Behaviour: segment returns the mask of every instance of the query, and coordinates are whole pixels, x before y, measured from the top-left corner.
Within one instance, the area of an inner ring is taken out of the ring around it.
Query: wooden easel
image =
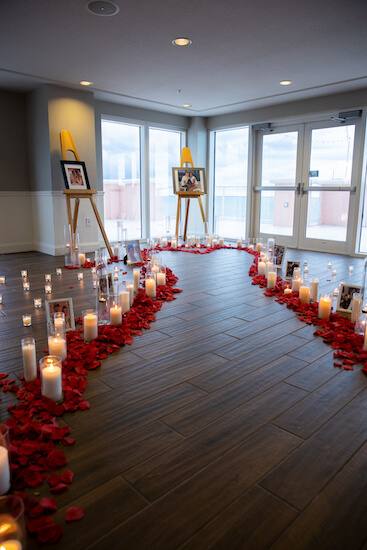
[[[185,222],[183,240],[186,241],[188,218],[190,202],[190,198],[194,198],[198,199],[201,213],[204,224],[204,228],[206,223],[204,211],[201,199],[201,195],[205,193],[202,191],[191,192],[193,193],[183,192],[177,192],[178,198],[177,212],[176,221],[176,229],[175,234],[178,239],[178,231],[180,215],[181,205],[181,198],[187,198],[186,212],[185,217]],[[191,152],[189,148],[186,147],[182,149],[181,156],[181,167],[184,167],[184,163],[190,163],[192,168],[194,168]]]
[[[93,195],[97,194],[97,190],[92,190],[88,189],[84,190],[73,190],[67,189],[63,191],[66,196],[67,202],[67,210],[69,223],[73,235],[76,231],[78,214],[79,211],[80,199],[87,198],[90,200],[94,213],[110,256],[111,258],[113,255],[112,250],[106,233],[103,226],[102,221],[99,215],[97,207],[95,203]],[[75,160],[80,161],[79,156],[72,137],[68,130],[61,130],[60,135],[63,160],[66,160],[66,151],[72,151],[75,157]],[[74,214],[72,212],[71,199],[75,199]]]

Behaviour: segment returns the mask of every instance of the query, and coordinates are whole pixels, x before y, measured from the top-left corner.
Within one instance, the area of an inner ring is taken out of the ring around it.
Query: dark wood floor
[[[67,526],[58,547],[70,550],[103,549],[145,550],[160,549],[349,549],[367,548],[367,428],[367,378],[359,368],[347,372],[333,366],[333,350],[313,333],[315,329],[300,322],[292,311],[270,299],[247,276],[253,258],[244,251],[222,250],[206,255],[164,252],[164,261],[180,279],[177,286],[183,289],[176,301],[164,304],[150,330],[104,361],[101,368],[89,374],[85,396],[92,406],[87,411],[65,414],[63,421],[69,425],[76,445],[64,449],[75,480],[66,492],[57,496],[59,508],[55,521],[64,525],[65,509],[71,505],[84,507],[85,519]],[[35,311],[32,298],[43,295],[44,275],[61,265],[61,259],[35,253],[0,255],[0,275],[7,275],[7,284],[0,287],[4,299],[0,309],[1,371],[22,375],[20,340],[26,336],[36,336],[38,359],[46,345],[45,310]],[[362,284],[363,259],[287,250],[287,259],[308,260],[309,277],[319,276],[321,289],[333,289],[341,281]],[[53,276],[53,298],[73,297],[76,317],[87,305],[93,305],[91,273],[85,270],[84,283],[77,282],[77,271],[63,271],[62,277]],[[30,293],[22,292],[20,269],[29,269]],[[21,314],[32,312],[33,327],[22,328]],[[6,405],[15,399],[9,392],[2,396],[2,421],[6,416]],[[338,274],[333,277],[326,264],[331,261]],[[47,486],[41,488],[40,494],[50,496]],[[38,547],[33,539],[29,539],[29,549]],[[355,266],[352,277],[348,271],[349,263]]]

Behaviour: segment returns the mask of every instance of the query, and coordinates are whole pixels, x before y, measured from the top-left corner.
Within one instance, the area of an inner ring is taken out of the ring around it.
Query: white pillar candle
[[[150,297],[151,298],[155,298],[156,296],[156,283],[154,278],[147,278],[145,282],[145,285],[146,295]]]
[[[166,283],[166,277],[164,272],[160,272],[158,273],[157,274],[157,285],[165,285]]]
[[[187,245],[190,246],[191,246],[191,236],[188,236],[187,239]]]
[[[48,338],[48,344],[49,354],[51,355],[55,355],[59,357],[63,360],[65,360],[67,356],[67,346],[65,338],[50,336]]]
[[[224,238],[220,237],[222,238],[219,238],[219,246],[221,246],[221,248],[224,244]]]
[[[214,236],[213,238],[212,243],[213,246],[217,245],[217,240]],[[241,245],[242,247],[242,243],[241,241]]]
[[[119,301],[121,309],[123,314],[128,312],[130,309],[130,292],[126,290],[127,291],[121,291],[119,295]]]
[[[177,242],[176,238],[172,238],[171,243],[171,248],[176,249],[177,247]]]
[[[130,282],[126,283],[126,289],[129,293],[130,297],[130,306],[132,306],[134,299],[134,284],[133,282]]]
[[[299,296],[301,303],[305,304],[309,304],[310,302],[310,288],[307,286],[302,285],[299,289]]]
[[[299,292],[301,281],[299,278],[293,278],[292,281],[292,291],[295,292]]]
[[[161,243],[161,237],[158,237],[157,240],[157,244],[160,245]]]
[[[9,491],[10,487],[10,475],[9,454],[7,448],[3,446],[0,446],[0,495],[5,495]]]
[[[242,240],[237,240],[237,248],[241,248],[242,246]]]
[[[354,323],[361,313],[362,309],[362,295],[356,292],[353,296],[352,303],[351,322]]]
[[[316,302],[317,300],[318,293],[319,281],[316,277],[315,279],[312,279],[310,283],[310,299],[312,302]]]
[[[78,261],[80,266],[84,265],[85,263],[85,253],[81,252],[79,252],[78,255]]]
[[[116,244],[114,246],[114,256],[117,256],[118,258],[119,254],[119,246],[120,245]]]
[[[1,542],[0,550],[22,550],[22,545],[20,541],[13,539],[8,539],[8,540]]]
[[[98,318],[97,314],[93,312],[89,312],[84,314],[83,319],[83,325],[84,341],[89,342],[94,339],[98,337]]]
[[[208,235],[206,235],[206,246],[209,247],[211,246],[211,237]]]
[[[22,347],[22,353],[24,373],[25,381],[29,382],[37,378],[36,348],[34,338],[25,338],[27,339],[22,339],[21,343]]]
[[[162,240],[162,245],[163,247],[167,247],[168,241],[166,237],[163,237]]]
[[[269,271],[267,277],[267,288],[275,288],[276,283],[277,273],[274,271]]]
[[[331,298],[328,294],[324,296],[320,296],[319,303],[318,314],[318,318],[321,319],[325,319],[330,317],[331,307]]]
[[[262,248],[263,244],[260,242],[256,244],[256,248],[257,252],[260,252]]]
[[[114,305],[114,306],[110,308],[110,325],[114,326],[119,325],[122,323],[122,311],[121,307],[117,304]]]
[[[266,278],[268,274],[270,271],[273,271],[273,262],[271,261],[267,261],[265,265],[265,274]]]
[[[258,274],[261,275],[265,275],[265,269],[266,265],[265,262],[261,261],[259,261],[258,264]]]
[[[138,268],[134,268],[133,272],[134,282],[134,291],[138,291],[140,282],[140,269]]]
[[[198,237],[200,236],[196,237],[196,246],[199,247],[200,247],[200,237]]]
[[[42,395],[51,399],[57,402],[62,399],[62,372],[61,367],[57,364],[52,363],[42,368]]]

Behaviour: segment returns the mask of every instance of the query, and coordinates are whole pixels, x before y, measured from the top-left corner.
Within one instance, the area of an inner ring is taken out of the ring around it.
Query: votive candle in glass
[[[292,284],[291,280],[283,280],[282,284],[283,294],[288,295],[292,294]]]
[[[156,275],[156,280],[157,286],[164,285],[166,284],[166,270],[165,266],[159,266],[159,270]]]
[[[328,269],[331,269],[332,265],[332,262],[328,262]]]
[[[334,296],[338,296],[339,292],[339,288],[337,287],[333,289],[333,294]]]
[[[3,301],[2,294],[0,294],[0,305]]]
[[[355,293],[353,294],[352,303],[351,322],[355,324],[357,317],[361,316],[363,298],[362,293]]]
[[[0,284],[5,284],[6,280],[6,277],[4,276],[0,276]]]
[[[37,373],[36,350],[35,339],[31,337],[29,338],[23,338],[21,341],[23,364],[25,381],[29,382],[37,378]]]
[[[21,277],[26,278],[27,278],[27,270],[21,270]]]
[[[349,273],[352,274],[354,270],[354,266],[352,265],[350,265],[349,268]]]
[[[337,270],[335,269],[332,270],[332,275],[335,276],[336,276],[337,272]]]
[[[318,317],[320,319],[325,319],[330,317],[331,307],[331,301],[332,303],[331,297],[329,294],[325,294],[320,296],[319,300]]]
[[[277,274],[276,271],[270,271],[269,269],[267,276],[267,288],[273,289],[276,285]]]
[[[206,247],[210,247],[211,245],[211,237],[210,235],[206,235]]]
[[[118,296],[115,296],[111,306],[110,309],[110,325],[112,326],[121,325],[122,323],[122,309],[119,303],[119,299]]]
[[[26,531],[24,513],[24,501],[20,496],[12,494],[3,494],[5,495],[0,497],[0,546],[1,550],[24,550],[26,543]]]
[[[10,466],[9,451],[9,433],[7,425],[1,425],[0,428],[0,495],[4,495],[10,490],[11,486]]]
[[[310,302],[310,287],[303,282],[299,289],[299,298],[301,303],[304,304],[309,304]]]
[[[242,241],[241,239],[237,239],[237,248],[242,248]]]
[[[78,275],[78,281],[83,281],[83,278],[84,276],[82,272],[79,272]]]
[[[42,305],[42,298],[34,298],[34,307],[36,308],[40,308]]]
[[[50,294],[52,290],[52,285],[50,284],[46,284],[44,288],[45,288],[45,292],[46,294]]]
[[[62,268],[56,268],[56,274],[57,276],[61,276],[62,274]]]
[[[171,248],[173,249],[177,249],[177,241],[176,237],[172,237],[171,242]]]
[[[155,298],[156,296],[156,283],[155,278],[153,273],[146,275],[145,286],[146,295],[151,298]]]
[[[83,329],[84,339],[87,343],[98,337],[98,317],[96,309],[87,309],[82,312],[83,318]]]
[[[114,271],[113,277],[115,281],[118,280],[119,276],[119,273],[116,271]]]
[[[31,316],[30,314],[23,314],[22,316],[23,326],[28,327],[32,325],[32,321]]]
[[[310,298],[311,302],[316,302],[317,300],[318,295],[319,279],[317,278],[313,278],[310,282]]]
[[[30,283],[26,281],[24,282],[23,283],[23,288],[25,291],[29,291],[30,289]]]
[[[301,284],[301,279],[299,278],[295,278],[295,276],[292,280],[292,291],[295,292],[299,292],[299,291]]]
[[[56,402],[60,401],[62,398],[62,361],[60,356],[51,355],[41,358],[39,363],[40,367],[41,389],[42,395]]]
[[[219,246],[223,247],[224,243],[224,238],[220,237],[219,240]]]
[[[131,266],[131,260],[129,259],[127,259],[127,266]]]
[[[45,274],[45,281],[47,282],[51,282],[52,278],[51,274]]]
[[[67,356],[67,348],[66,339],[59,336],[50,335],[48,338],[48,348],[50,355],[56,355],[62,359],[60,360],[65,360]]]
[[[266,262],[260,260],[258,263],[258,274],[261,275],[265,275]]]

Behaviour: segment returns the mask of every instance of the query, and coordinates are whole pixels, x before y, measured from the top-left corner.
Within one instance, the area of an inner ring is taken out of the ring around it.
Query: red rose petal
[[[53,522],[52,518],[44,516],[38,517],[40,518],[29,520],[27,523],[27,528],[30,533],[35,533],[37,532],[45,526],[48,525],[53,524]]]
[[[53,523],[44,527],[43,527],[38,531],[38,535],[37,539],[39,543],[45,543],[52,544],[57,542],[61,537],[63,533],[63,527],[56,525]]]
[[[65,470],[62,474],[61,477],[61,481],[64,483],[71,484],[74,476],[73,472],[69,470]]]
[[[58,484],[51,488],[50,491],[53,493],[57,493],[61,492],[69,486],[64,483],[58,483]]]
[[[84,517],[84,513],[83,508],[79,507],[69,507],[66,512],[66,516],[65,517],[66,521],[70,522],[73,521],[77,521],[83,518]]]
[[[43,509],[52,511],[56,511],[57,509],[57,502],[55,499],[51,498],[43,497],[40,502],[40,505]]]

